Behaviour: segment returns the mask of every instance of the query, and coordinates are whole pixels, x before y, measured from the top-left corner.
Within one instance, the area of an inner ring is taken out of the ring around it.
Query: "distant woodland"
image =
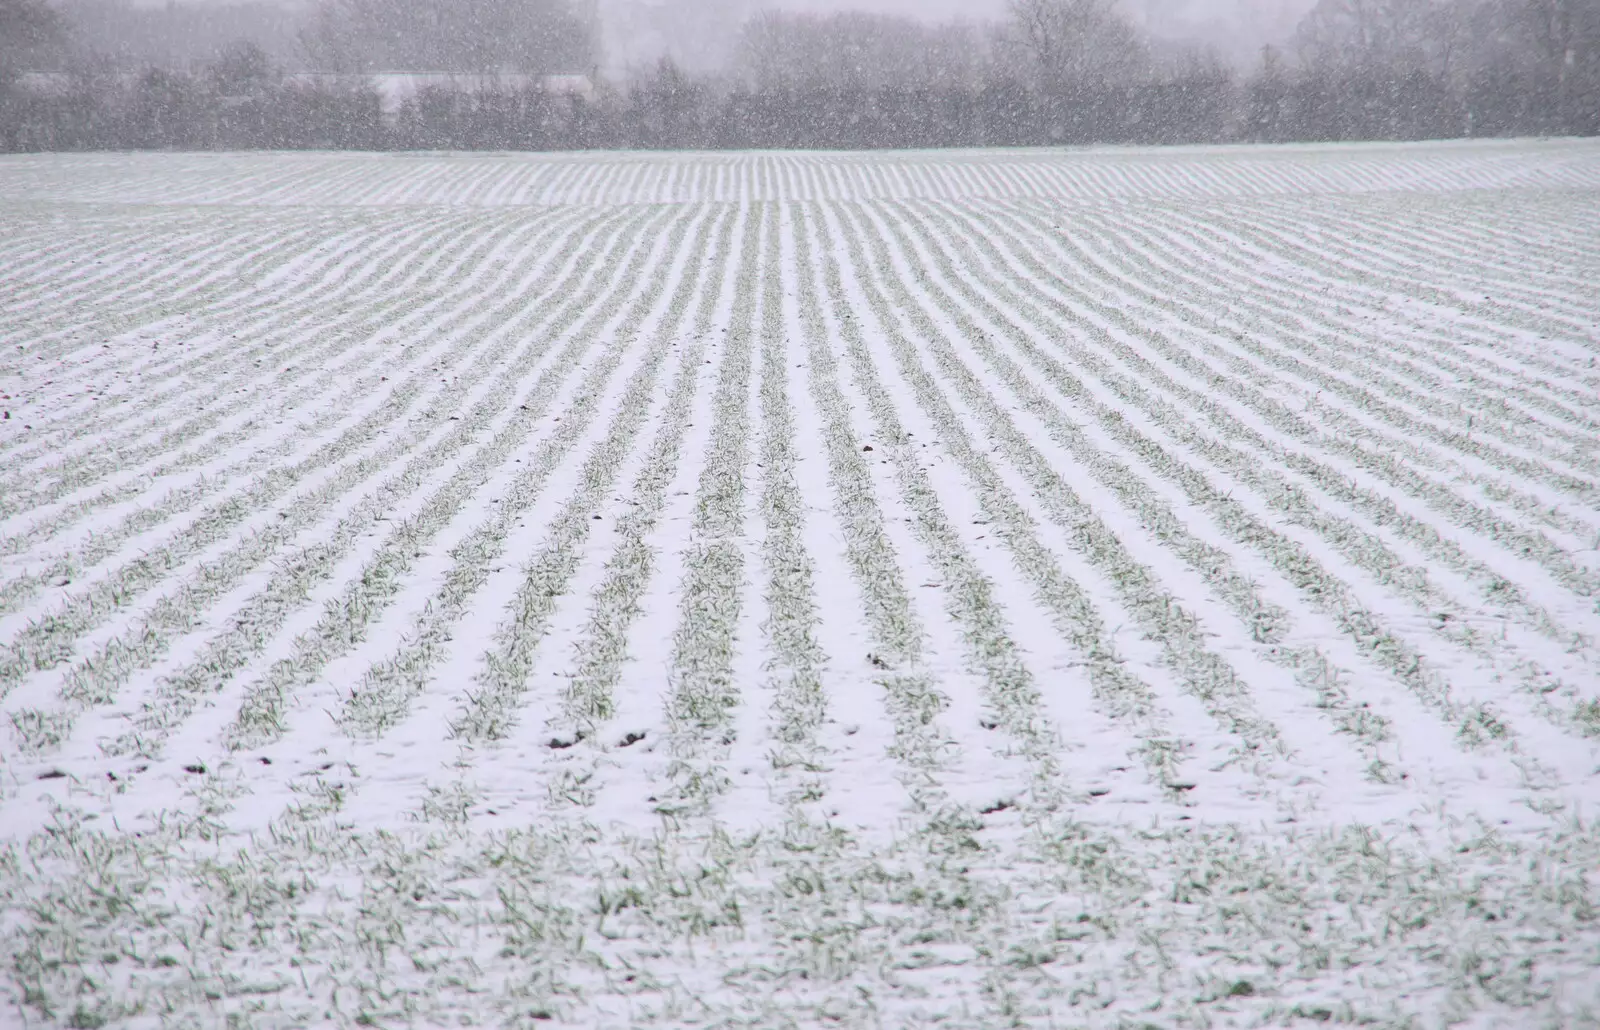
[[[1264,48],[1252,64],[1241,68],[1203,47],[1149,37],[1110,0],[1015,0],[998,23],[937,25],[871,14],[762,14],[744,22],[726,67],[689,72],[667,58],[611,79],[601,76],[596,25],[571,0],[324,0],[297,17],[256,7],[261,35],[219,40],[205,60],[162,58],[158,31],[137,58],[106,51],[107,18],[124,17],[130,34],[141,24],[125,7],[0,0],[0,150],[335,148],[359,149],[856,148],[1373,140],[1600,133],[1600,0],[1319,0],[1284,46]]]

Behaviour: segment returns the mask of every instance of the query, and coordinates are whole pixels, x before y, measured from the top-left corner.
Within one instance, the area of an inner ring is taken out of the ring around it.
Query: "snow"
[[[1583,1025],[1600,1017],[1594,807],[1600,796],[1600,323],[1584,285],[1600,279],[1600,145],[1560,140],[1269,148],[836,154],[14,156],[0,159],[0,406],[0,905],[10,1020],[51,1025],[504,1023],[518,1025],[1311,1025],[1331,1021],[1493,1026]]]

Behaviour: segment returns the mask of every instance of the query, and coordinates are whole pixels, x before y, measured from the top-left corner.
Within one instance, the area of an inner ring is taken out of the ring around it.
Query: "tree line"
[[[611,82],[599,81],[594,27],[562,0],[324,0],[300,32],[301,69],[284,68],[253,43],[237,42],[196,67],[121,68],[73,50],[71,25],[42,0],[0,0],[0,150],[127,148],[577,149],[584,148],[847,148],[1371,140],[1600,133],[1600,0],[1320,0],[1283,46],[1266,48],[1252,68],[1237,69],[1198,46],[1170,42],[1137,27],[1109,0],[1015,0],[1000,24],[928,26],[911,20],[859,13],[828,15],[764,14],[745,23],[729,68],[691,75],[667,58]]]

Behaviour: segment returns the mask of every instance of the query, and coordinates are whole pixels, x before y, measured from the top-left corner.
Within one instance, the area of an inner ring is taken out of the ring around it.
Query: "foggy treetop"
[[[264,3],[133,6],[123,0],[0,0],[0,148],[22,149],[104,146],[687,146],[908,146],[1432,137],[1600,132],[1600,0],[1316,0],[1296,23],[1250,55],[1192,36],[1193,5],[1184,0],[1008,0],[990,20],[935,22],[866,11],[752,10],[750,0],[324,0],[297,7]]]

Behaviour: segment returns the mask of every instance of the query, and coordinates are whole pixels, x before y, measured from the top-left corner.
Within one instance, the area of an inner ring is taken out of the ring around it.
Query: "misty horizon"
[[[902,0],[311,0],[201,1],[137,7],[123,0],[0,0],[0,147],[7,149],[189,148],[496,149],[898,148],[1420,139],[1600,133],[1600,0],[1317,0],[1306,12],[1284,2],[1234,0],[1226,7],[1179,0],[989,0],[953,21]]]
[[[572,6],[580,11],[593,5],[600,46],[598,72],[619,80],[668,58],[693,73],[724,72],[735,40],[745,22],[762,13],[826,15],[860,13],[908,19],[926,25],[993,26],[1005,20],[1011,0],[578,0]],[[240,37],[260,44],[275,60],[293,66],[304,62],[294,36],[318,6],[318,0],[57,0],[85,37],[130,47],[126,27],[116,22],[118,7],[146,14],[170,13],[179,20],[190,14],[216,28],[190,47],[183,37],[191,22],[165,40],[143,46],[148,51],[169,53],[174,61],[209,59],[222,44],[209,37],[226,35],[229,23],[237,23]],[[1202,47],[1239,68],[1253,63],[1264,45],[1285,46],[1315,0],[1117,0],[1116,9],[1156,42]],[[429,68],[386,69],[428,72]]]

